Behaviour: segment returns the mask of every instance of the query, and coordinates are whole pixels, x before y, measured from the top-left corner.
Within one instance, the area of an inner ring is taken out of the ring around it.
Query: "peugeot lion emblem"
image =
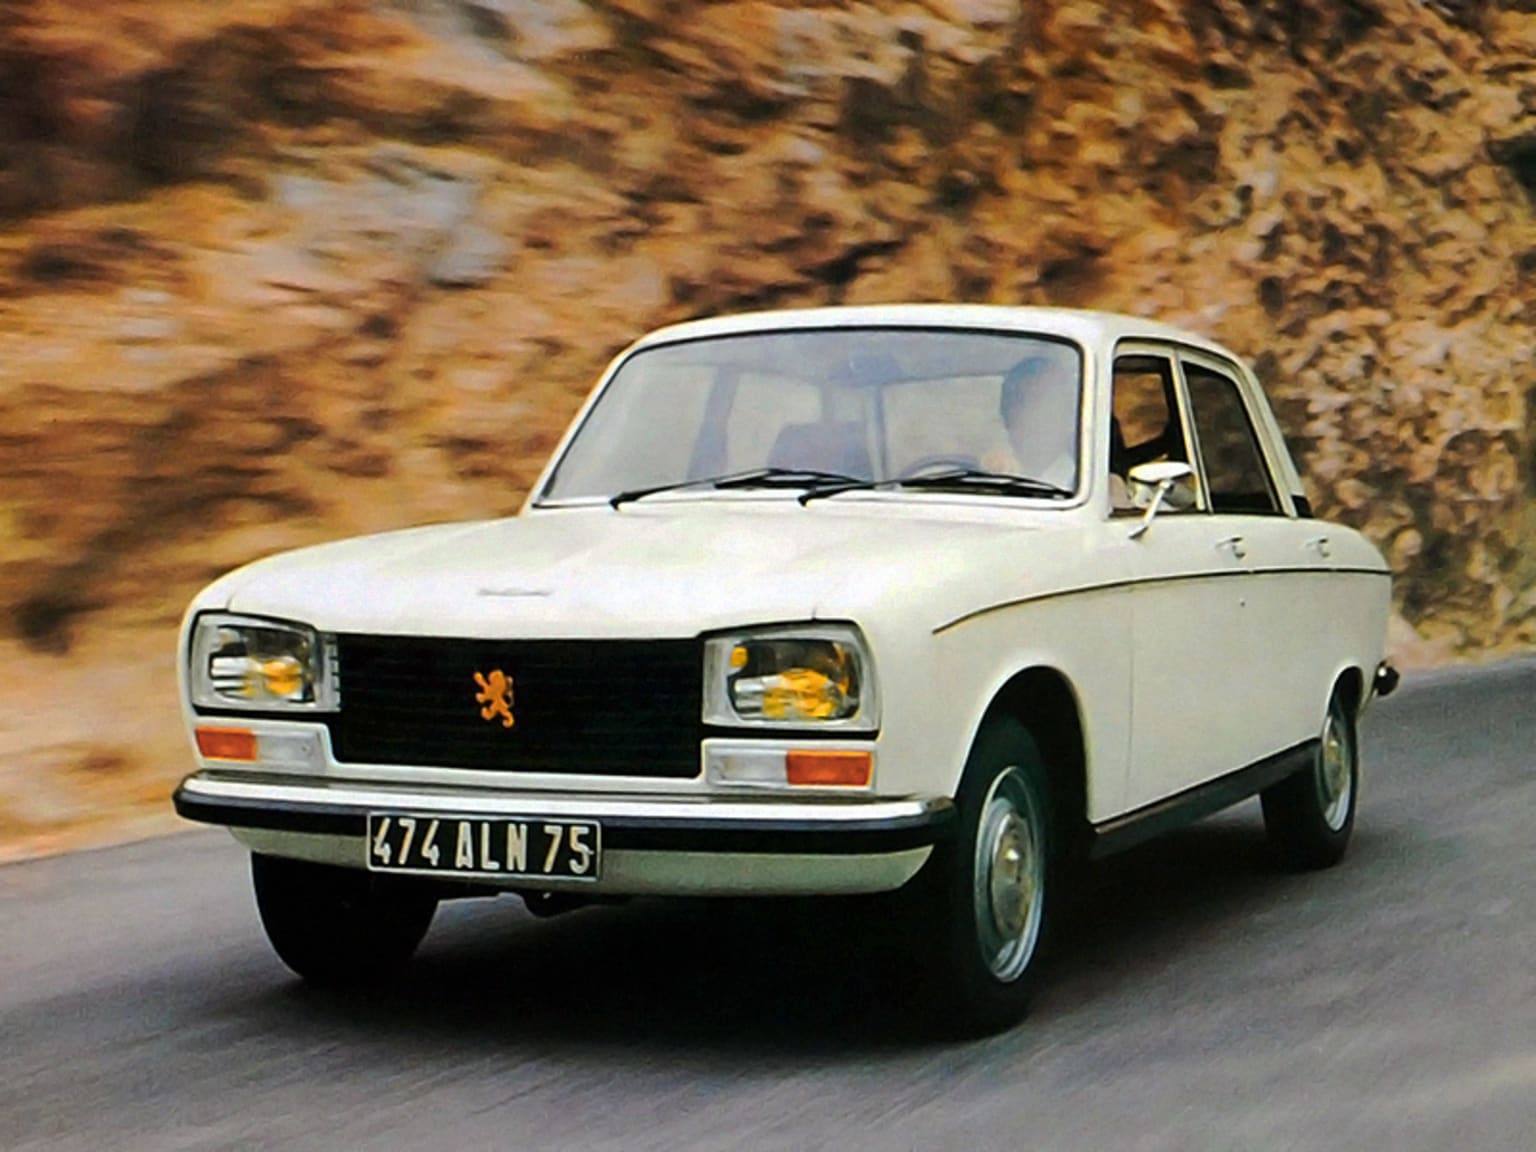
[[[476,702],[482,705],[480,712],[483,719],[489,721],[499,717],[503,728],[512,728],[515,722],[512,707],[514,700],[514,681],[501,670],[496,668],[487,676],[479,672],[474,673],[474,680],[481,690],[475,697]]]

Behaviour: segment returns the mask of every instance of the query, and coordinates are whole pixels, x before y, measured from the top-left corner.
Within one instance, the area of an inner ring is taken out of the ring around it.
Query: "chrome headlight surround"
[[[227,613],[205,613],[198,616],[192,626],[188,652],[188,683],[192,705],[201,710],[309,713],[335,711],[339,707],[334,648],[330,638],[303,624]]]
[[[743,728],[873,732],[879,729],[879,703],[872,658],[862,634],[852,623],[811,623],[746,629],[705,637],[703,721],[708,725]]]

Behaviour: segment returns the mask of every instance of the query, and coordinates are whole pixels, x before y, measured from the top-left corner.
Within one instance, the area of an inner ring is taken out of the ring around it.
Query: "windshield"
[[[680,485],[764,469],[812,471],[868,482],[892,481],[962,468],[1027,477],[1069,492],[1077,490],[1083,358],[1075,346],[1050,337],[955,330],[865,328],[793,330],[707,338],[643,350],[625,361],[589,413],[555,469],[542,499],[608,498],[618,493]]]

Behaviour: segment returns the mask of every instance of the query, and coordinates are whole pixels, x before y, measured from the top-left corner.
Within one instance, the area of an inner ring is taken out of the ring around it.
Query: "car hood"
[[[197,605],[300,621],[334,632],[500,636],[592,637],[689,636],[713,629],[779,621],[859,618],[882,600],[924,592],[921,602],[934,625],[976,607],[981,584],[996,590],[996,572],[1035,568],[1047,584],[1057,563],[1042,563],[1040,540],[1071,514],[941,505],[929,509],[879,501],[825,501],[802,507],[793,498],[731,501],[654,501],[613,510],[605,506],[538,511],[503,520],[436,526],[361,538],[282,554],[243,568],[211,587]]]

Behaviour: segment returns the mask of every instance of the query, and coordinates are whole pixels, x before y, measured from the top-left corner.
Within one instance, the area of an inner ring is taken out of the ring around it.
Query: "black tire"
[[[253,853],[251,863],[253,884],[260,918],[273,949],[290,969],[310,983],[332,987],[375,983],[399,971],[409,961],[430,925],[439,900],[426,888],[407,879],[377,876],[364,870],[338,867]]]
[[[1345,854],[1353,828],[1359,787],[1359,763],[1355,713],[1337,688],[1330,699],[1312,765],[1263,791],[1261,800],[1267,835],[1283,867],[1300,871],[1321,869],[1337,864]]]
[[[943,1033],[962,1036],[988,1035],[1019,1022],[1028,1010],[1042,951],[1050,925],[1059,868],[1051,791],[1045,766],[1030,732],[1011,718],[985,722],[967,759],[956,802],[957,818],[954,838],[939,846],[911,886],[907,910],[912,935],[926,942],[923,997],[939,1010],[934,1022]],[[1017,869],[995,868],[1011,854]]]

